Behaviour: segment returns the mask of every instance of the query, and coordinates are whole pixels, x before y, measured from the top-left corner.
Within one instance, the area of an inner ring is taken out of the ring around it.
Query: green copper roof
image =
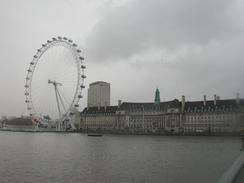
[[[160,102],[160,92],[158,88],[157,88],[155,92],[155,97],[154,102],[155,104],[159,104]]]

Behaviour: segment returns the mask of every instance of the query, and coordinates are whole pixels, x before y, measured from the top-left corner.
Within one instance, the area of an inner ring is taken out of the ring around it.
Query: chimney
[[[122,101],[120,100],[118,100],[118,109],[121,105]]]
[[[106,111],[107,107],[107,102],[105,102],[104,110]]]
[[[206,95],[202,96],[204,97],[204,101],[203,102],[205,107],[206,105]]]
[[[214,105],[218,104],[217,103],[217,96],[218,95],[214,94]]]
[[[239,93],[236,93],[236,103],[239,105],[240,104]]]
[[[98,110],[100,110],[101,105],[100,101],[98,105]]]
[[[181,103],[182,107],[182,111],[184,111],[185,105],[185,97],[186,96],[182,95],[182,99]]]

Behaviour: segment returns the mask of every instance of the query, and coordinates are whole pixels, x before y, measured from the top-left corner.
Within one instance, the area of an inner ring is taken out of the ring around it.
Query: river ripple
[[[66,183],[70,182],[105,183],[113,182],[130,183],[136,182],[143,183],[151,182],[176,183],[212,183],[216,182],[223,173],[239,155],[240,141],[238,137],[210,137],[160,136],[153,136],[111,135],[105,135],[101,137],[89,137],[85,134],[36,133],[6,132],[0,132],[0,183],[19,182],[27,183],[38,182],[62,182]]]

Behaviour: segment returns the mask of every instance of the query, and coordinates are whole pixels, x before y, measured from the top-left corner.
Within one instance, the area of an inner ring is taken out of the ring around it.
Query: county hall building
[[[123,102],[119,101],[117,106],[98,106],[85,108],[81,113],[79,128],[82,130],[95,130],[119,132],[119,131],[133,133],[160,133],[164,134],[177,133],[183,134],[202,133],[210,134],[213,133],[240,133],[244,128],[244,100],[239,98],[238,93],[235,99],[228,99],[222,100],[217,96],[215,94],[213,100],[206,100],[206,96],[204,96],[202,101],[186,101],[184,96],[182,96],[181,100],[175,99],[170,101],[162,102],[160,100],[160,93],[158,89],[156,89],[154,102],[150,103],[145,103]]]

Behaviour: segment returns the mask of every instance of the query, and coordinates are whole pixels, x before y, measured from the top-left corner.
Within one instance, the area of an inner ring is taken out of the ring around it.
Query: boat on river
[[[97,133],[88,133],[88,136],[101,137],[102,135],[103,134]]]

